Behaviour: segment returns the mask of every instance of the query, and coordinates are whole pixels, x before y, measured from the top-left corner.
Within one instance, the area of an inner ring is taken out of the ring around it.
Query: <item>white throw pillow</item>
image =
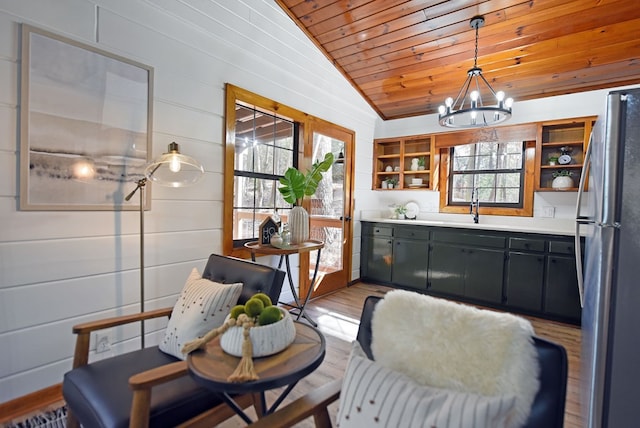
[[[186,359],[186,355],[182,354],[181,349],[185,343],[203,336],[209,331],[222,325],[230,310],[237,302],[242,290],[242,283],[224,284],[202,278],[198,270],[194,268],[188,278],[182,290],[181,294],[172,311],[171,317],[167,326],[164,338],[159,345],[160,350],[181,359]]]
[[[526,319],[511,314],[480,309],[467,305],[403,290],[393,290],[385,295],[384,299],[377,304],[372,319],[372,351],[375,361],[393,370],[400,371],[420,384],[489,396],[510,395],[517,397],[517,423],[522,424],[526,421],[539,386],[539,366],[536,349],[533,343],[533,327]]]
[[[407,428],[411,427],[464,428],[501,428],[512,427],[515,414],[515,396],[485,396],[419,385],[404,374],[390,369],[368,359],[357,341],[353,344],[341,390],[337,425],[341,428]]]

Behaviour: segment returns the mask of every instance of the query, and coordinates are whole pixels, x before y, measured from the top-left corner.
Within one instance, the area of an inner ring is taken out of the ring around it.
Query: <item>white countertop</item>
[[[471,216],[439,214],[435,214],[428,217],[419,216],[414,220],[407,219],[403,220],[386,218],[380,216],[362,217],[361,221],[377,222],[395,224],[418,225],[440,227],[465,228],[471,229],[505,231],[549,234],[571,236],[575,236],[575,223],[573,219],[557,219],[522,217],[495,216],[481,215],[478,224],[473,223]]]

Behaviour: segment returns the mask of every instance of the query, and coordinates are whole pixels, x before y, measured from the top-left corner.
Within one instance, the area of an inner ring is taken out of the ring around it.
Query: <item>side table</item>
[[[298,310],[297,320],[303,317],[309,321],[313,326],[318,326],[304,311],[316,283],[316,279],[320,260],[321,250],[324,246],[324,242],[315,240],[310,240],[299,244],[292,244],[285,247],[275,247],[271,245],[264,245],[257,241],[247,242],[244,246],[251,251],[252,260],[255,261],[255,254],[272,255],[279,255],[280,257],[278,268],[281,268],[283,260],[285,261],[288,280],[295,304],[291,304],[283,302],[278,302],[292,308],[292,310]],[[290,266],[289,255],[312,251],[317,249],[317,257],[313,274],[308,290],[303,300],[301,300],[294,286]]]
[[[324,336],[316,328],[300,322],[295,322],[296,332],[296,337],[291,345],[281,352],[268,357],[253,358],[254,368],[260,379],[254,381],[239,383],[231,383],[226,380],[235,370],[241,358],[224,353],[220,345],[220,338],[218,337],[209,342],[205,348],[192,352],[187,358],[188,365],[191,377],[200,385],[208,389],[221,394],[228,405],[248,424],[253,422],[235,401],[231,395],[238,394],[252,394],[254,398],[254,405],[258,417],[273,413],[299,381],[312,372],[321,364],[324,358],[326,345]],[[266,404],[265,391],[283,386],[287,386],[269,409]]]

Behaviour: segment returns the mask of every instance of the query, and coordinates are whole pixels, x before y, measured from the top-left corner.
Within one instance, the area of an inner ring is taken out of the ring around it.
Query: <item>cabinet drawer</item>
[[[394,237],[426,240],[430,239],[429,238],[429,230],[425,228],[414,227],[412,228],[396,228]]]
[[[391,227],[373,226],[371,229],[371,235],[376,236],[389,236],[389,237],[393,236],[393,228]]]
[[[513,250],[534,251],[539,252],[543,252],[545,248],[545,240],[539,240],[523,238],[518,238],[510,237],[509,240],[509,249]]]
[[[549,241],[549,251],[550,253],[575,255],[575,247],[574,242],[570,241]]]
[[[439,241],[448,243],[468,245],[493,248],[505,248],[505,237],[477,234],[471,234],[451,232],[447,231],[438,230],[433,232],[432,239]]]
[[[371,236],[389,236],[389,237],[393,236],[393,227],[380,226],[376,224],[363,223],[362,228],[362,235]]]

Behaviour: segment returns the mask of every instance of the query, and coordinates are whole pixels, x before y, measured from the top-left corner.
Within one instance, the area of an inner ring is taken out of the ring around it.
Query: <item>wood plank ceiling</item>
[[[282,8],[312,40],[364,97],[384,120],[434,113],[447,96],[455,97],[463,84],[468,69],[473,66],[475,31],[468,25],[472,17],[482,14],[485,18],[485,25],[479,29],[478,65],[495,90],[502,90],[515,99],[514,112],[519,101],[617,86],[640,83],[640,8],[636,0],[456,0],[275,0]]]

